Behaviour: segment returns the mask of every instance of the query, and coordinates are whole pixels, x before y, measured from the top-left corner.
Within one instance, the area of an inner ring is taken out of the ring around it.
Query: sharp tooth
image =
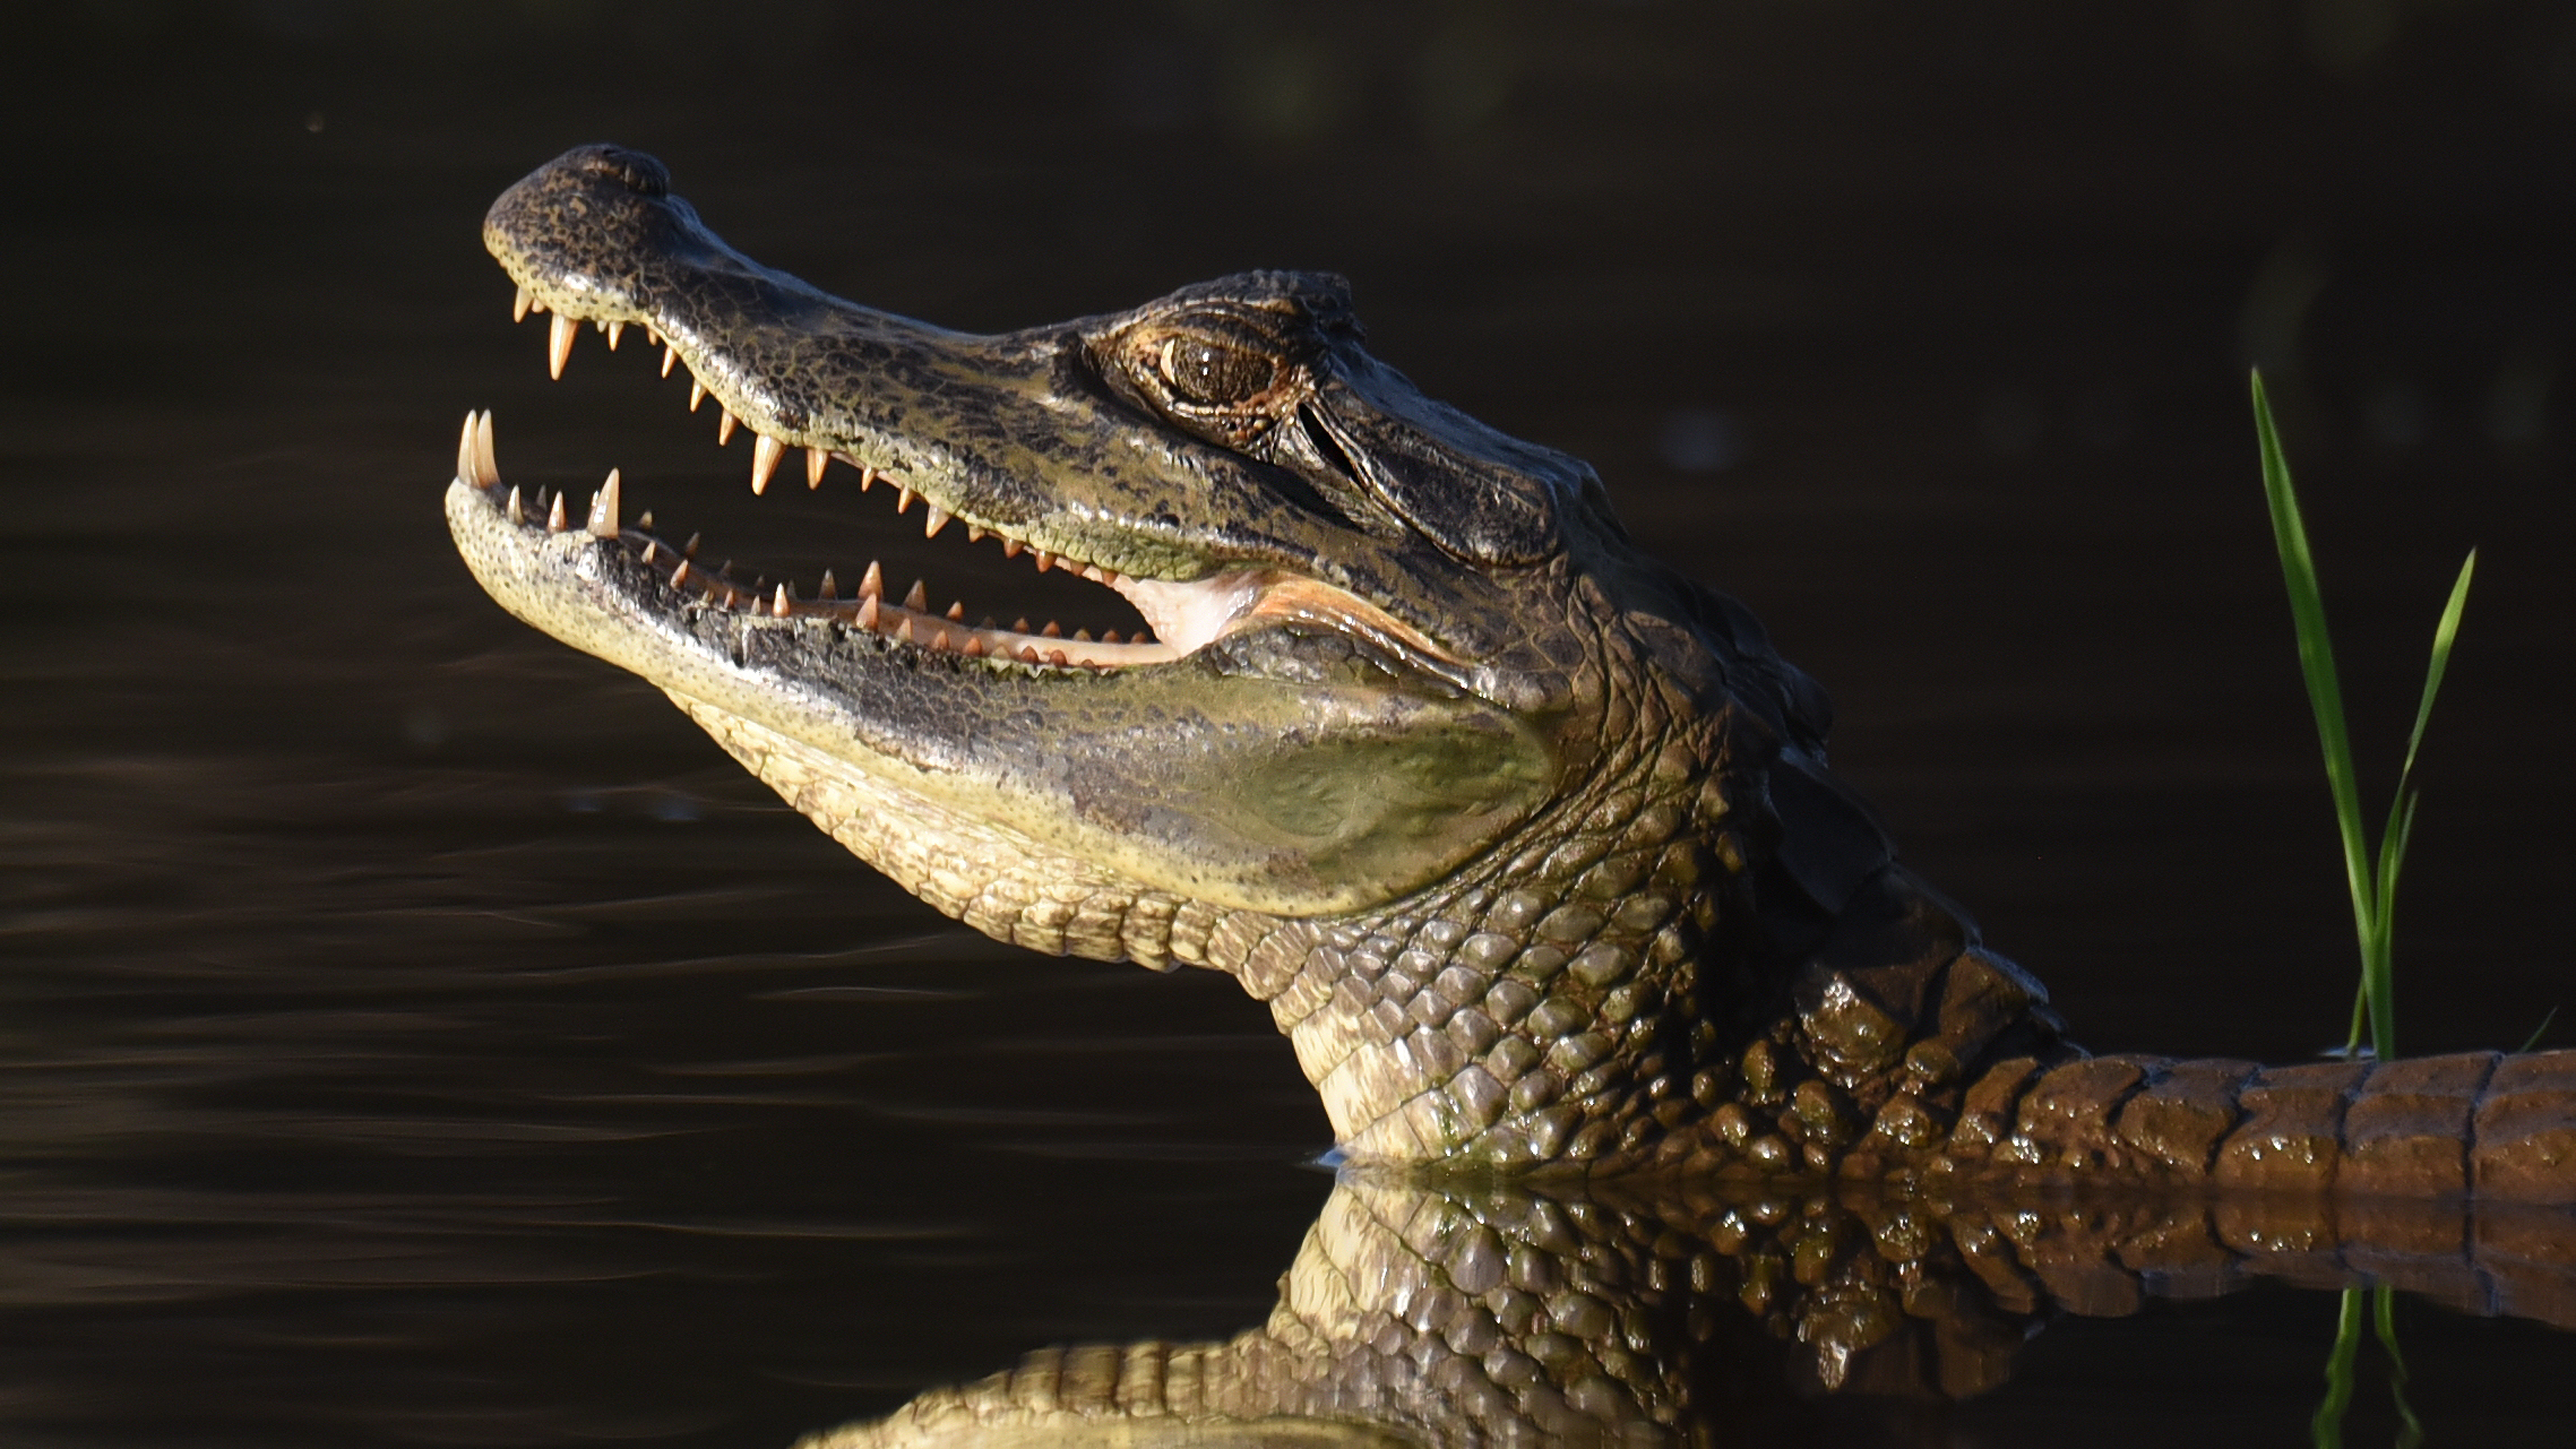
[[[985,536],[986,532],[982,527],[970,524],[967,529],[967,540],[970,544],[980,542]]]
[[[859,587],[859,594],[865,597],[874,598],[881,595],[883,588],[881,569],[878,562],[872,561],[865,572]]]
[[[948,631],[943,627],[935,632],[931,641],[931,647],[935,649],[945,651],[951,648]]]
[[[540,300],[532,301],[531,311],[538,314],[545,314],[548,310],[547,305]]]
[[[1103,583],[1114,587],[1120,580],[1122,576],[1114,570],[1104,570],[1099,574],[1099,581]]]
[[[517,287],[513,307],[513,322],[522,322],[528,314],[533,298],[527,287],[523,285]]]
[[[829,568],[823,572],[818,588],[818,598],[828,600],[837,598],[837,584],[833,573]]]
[[[672,372],[677,360],[676,348],[667,342],[663,342],[663,355],[660,372],[661,377],[667,378]]]
[[[1015,620],[1012,628],[1013,632],[1024,635],[1030,632],[1030,623],[1024,616]]]
[[[1058,638],[1062,637],[1062,632],[1059,624],[1051,619],[1040,631],[1041,637]]]
[[[1069,662],[1066,652],[1062,650],[1052,650],[1047,652],[1046,659],[1048,663],[1060,667],[1066,666]]]
[[[983,618],[979,627],[986,631],[992,631],[998,627],[993,617],[988,615]]]
[[[872,630],[876,627],[879,617],[879,599],[872,594],[863,598],[857,614],[857,622],[863,628]]]
[[[724,591],[723,604],[728,610],[737,607],[739,595],[735,589],[729,587]]]
[[[717,572],[720,577],[729,577],[732,560],[728,558],[722,561],[719,565]]]
[[[594,497],[586,526],[589,533],[602,538],[614,538],[620,535],[620,493],[621,483],[619,470],[611,469],[602,487]]]
[[[700,547],[702,536],[699,532],[693,532],[684,544],[683,551],[685,556],[693,557]]]
[[[751,472],[751,486],[756,496],[763,493],[783,454],[784,447],[777,439],[765,434],[756,434]]]
[[[615,351],[621,339],[625,324],[621,321],[613,321],[607,324],[606,331],[609,350]]]
[[[494,486],[500,482],[495,452],[493,424],[490,410],[486,409],[481,413],[478,424],[475,451],[476,465],[481,475],[480,481],[483,486]]]
[[[1055,557],[1045,550],[1032,550],[1036,570],[1040,572],[1048,571],[1052,567]]]
[[[902,485],[899,491],[897,511],[899,515],[907,511],[914,497],[913,491],[909,485]]]
[[[1077,642],[1089,643],[1093,641],[1087,629],[1077,629],[1072,638]]]
[[[576,331],[577,324],[565,314],[558,312],[551,318],[548,347],[548,361],[551,378],[559,379],[565,367]]]
[[[950,522],[950,515],[935,505],[927,505],[925,519],[925,537],[934,537]]]
[[[924,581],[917,579],[903,598],[903,606],[909,611],[926,612],[926,594]]]
[[[702,382],[693,376],[692,380],[690,401],[688,407],[692,413],[698,410],[706,395],[706,390]]]
[[[469,410],[464,419],[456,459],[455,477],[460,481],[472,482],[474,476],[473,453],[476,430],[476,412]]]
[[[860,487],[863,494],[870,489],[879,481],[880,475],[875,468],[863,465]]]
[[[970,634],[962,650],[963,654],[968,657],[982,657],[986,652],[986,643],[980,635]]]
[[[1121,632],[1113,628],[1103,631],[1099,641],[1105,644],[1117,644],[1121,642]]]
[[[648,323],[645,328],[648,344],[658,347],[664,345],[664,340],[658,332],[658,330]]]
[[[1018,656],[1023,662],[1034,664],[1039,663],[1039,657],[1035,647],[1028,645],[1023,645],[1018,652]]]
[[[719,446],[726,446],[738,426],[738,419],[727,409],[720,409],[722,415],[719,426]]]
[[[656,561],[658,554],[658,541],[648,538],[644,551],[641,557],[641,561],[649,565]]]
[[[910,644],[915,643],[913,620],[908,613],[898,624],[894,636],[899,642]]]
[[[945,617],[952,621],[963,621],[965,607],[962,600],[953,603],[946,612]]]
[[[1006,559],[1017,557],[1023,550],[1025,546],[1020,540],[1005,538],[1003,545],[1003,549]]]
[[[507,512],[510,522],[515,525],[523,525],[526,520],[520,489],[514,486],[510,491],[507,501]]]
[[[654,517],[652,511],[647,509],[640,515],[639,525],[643,530],[650,531],[654,528]]]
[[[559,533],[565,530],[568,526],[563,500],[565,495],[557,493],[554,497],[547,521],[547,528],[550,533]]]
[[[1103,581],[1103,572],[1095,565],[1086,565],[1081,571],[1082,577],[1095,582]]]
[[[787,617],[790,612],[790,597],[787,585],[783,582],[778,585],[773,599],[771,611],[774,617]]]
[[[670,580],[672,586],[676,588],[685,584],[690,575],[691,565],[689,560],[684,558],[676,568]]]
[[[809,446],[806,450],[806,473],[810,490],[819,488],[831,456],[828,449]]]

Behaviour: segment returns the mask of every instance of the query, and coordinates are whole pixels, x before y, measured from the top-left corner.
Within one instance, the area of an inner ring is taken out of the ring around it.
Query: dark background
[[[460,415],[490,406],[512,480],[585,488],[616,463],[633,499],[807,574],[902,534],[879,519],[817,544],[848,490],[754,503],[644,357],[584,338],[559,385],[476,236],[491,196],[569,144],[609,139],[659,154],[713,227],[757,258],[874,305],[976,330],[1112,309],[1227,270],[1298,265],[1351,276],[1377,352],[1473,415],[1594,461],[1641,539],[1749,603],[1840,705],[1835,761],[2095,1047],[2297,1058],[2342,1037],[2354,957],[2336,843],[2257,480],[2244,370],[2272,379],[2324,570],[2373,818],[2385,805],[2442,592],[2472,544],[2481,574],[2419,776],[2426,795],[2397,935],[2403,1047],[2515,1046],[2569,995],[2571,500],[2576,260],[2576,8],[2469,0],[2209,0],[2196,4],[817,5],[118,3],[17,8],[0,21],[0,608],[0,1423],[22,1443],[783,1441],[1057,1340],[1218,1334],[1256,1320],[1325,1184],[1301,1165],[1328,1137],[1286,1048],[1227,982],[1019,956],[944,926],[766,797],[648,689],[510,622],[466,578],[437,515]],[[2298,1433],[2332,1305],[2265,1294],[2043,1338],[2013,1391],[1967,1412],[1981,1443],[2169,1434],[2205,1413]],[[2425,1318],[2417,1394],[2445,1435],[2546,1442],[2566,1345],[2531,1328]],[[1027,586],[937,546],[919,567],[988,590]]]

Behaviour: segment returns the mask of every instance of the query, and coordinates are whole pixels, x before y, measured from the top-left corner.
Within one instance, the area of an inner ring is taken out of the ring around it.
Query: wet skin
[[[1897,861],[1886,832],[1825,765],[1829,705],[1741,607],[1649,558],[1624,533],[1591,469],[1437,405],[1369,354],[1339,278],[1259,272],[1186,289],[1128,312],[984,338],[949,332],[834,299],[724,247],[639,153],[586,146],[513,186],[487,218],[485,240],[546,324],[558,372],[578,323],[646,331],[754,441],[756,490],[801,448],[810,485],[894,491],[925,523],[1118,589],[1155,629],[1134,642],[969,623],[865,580],[848,598],[753,590],[624,517],[615,485],[578,507],[501,481],[488,415],[468,420],[446,512],[468,566],[502,605],[550,634],[648,678],[765,782],[870,864],[978,930],[1043,951],[1227,971],[1273,1010],[1354,1164],[1261,1329],[1224,1345],[1078,1350],[831,1440],[882,1443],[1102,1429],[1282,1437],[1614,1436],[1632,1425],[1709,1438],[1723,1342],[1791,1339],[1801,1381],[1957,1397],[1996,1381],[2034,1313],[2126,1311],[2146,1289],[2214,1289],[2251,1271],[2333,1279],[2403,1261],[2418,1285],[2474,1309],[2572,1319],[2563,1206],[2576,1198],[2576,1052],[2288,1066],[2084,1054],[2031,979]]]
[[[2576,1053],[2297,1066],[2091,1057],[2067,1040],[2037,981],[1983,945],[1968,917],[1898,865],[1888,835],[1824,763],[1829,707],[1741,606],[1658,564],[1629,541],[1591,469],[1435,404],[1369,354],[1339,278],[1260,272],[1188,288],[1130,312],[981,338],[842,302],[740,256],[707,231],[649,156],[588,146],[546,165],[493,205],[484,240],[547,323],[558,370],[578,323],[645,329],[754,440],[755,488],[802,448],[810,479],[895,488],[935,535],[952,529],[1124,593],[1158,637],[1118,642],[969,624],[864,584],[850,599],[755,593],[624,519],[613,486],[584,508],[521,497],[498,477],[488,417],[468,422],[447,516],[474,575],[514,614],[656,683],[742,762],[858,855],[977,930],[1044,951],[1227,971],[1271,1008],[1354,1160],[1570,1173],[1995,1183],[2103,1182],[2560,1202],[2576,1197]]]

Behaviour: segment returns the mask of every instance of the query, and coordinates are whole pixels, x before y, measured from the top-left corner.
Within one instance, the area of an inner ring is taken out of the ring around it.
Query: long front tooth
[[[777,587],[772,604],[771,611],[775,617],[787,617],[790,612],[790,597],[786,583],[781,582]]]
[[[481,474],[480,481],[483,486],[497,485],[500,481],[495,452],[492,414],[487,408],[481,413],[477,429],[476,452],[476,464]]]
[[[822,574],[818,587],[818,598],[826,600],[837,599],[837,586],[833,571],[826,569]]]
[[[880,607],[878,598],[872,594],[863,599],[857,614],[857,623],[864,629],[874,630],[878,622]]]
[[[612,352],[616,350],[622,337],[622,333],[625,325],[622,321],[611,321],[606,325],[607,346]]]
[[[677,361],[676,347],[664,341],[660,375],[665,378],[670,375]]]
[[[719,427],[719,446],[726,446],[739,424],[738,421],[729,409],[722,409]]]
[[[474,474],[473,457],[476,432],[476,412],[469,410],[464,419],[457,453],[455,478],[470,483],[475,481]]]
[[[514,486],[510,491],[507,501],[507,512],[510,522],[515,525],[525,524],[525,513],[520,489]]]
[[[594,498],[586,526],[592,535],[604,538],[616,538],[620,532],[620,471],[611,468],[602,487]]]
[[[755,434],[755,444],[751,472],[751,487],[756,495],[763,493],[783,454],[783,445],[776,439],[765,434]]]
[[[693,376],[689,405],[689,410],[693,413],[698,410],[706,395],[706,390],[702,382]]]
[[[873,466],[863,466],[860,487],[863,494],[874,486],[879,480],[881,475]]]
[[[566,512],[563,501],[565,494],[557,493],[553,500],[546,525],[549,533],[560,533],[568,527]]]
[[[806,472],[810,490],[819,488],[831,456],[828,449],[810,446],[806,450]]]
[[[882,595],[883,583],[880,563],[872,560],[865,572],[859,586],[859,592],[861,596],[872,599]]]
[[[533,298],[528,288],[523,285],[517,287],[513,307],[513,322],[522,322],[528,314]]]
[[[926,611],[926,591],[924,581],[917,579],[903,598],[903,607],[910,611],[917,612]]]
[[[950,522],[950,515],[935,505],[926,505],[925,526],[925,537],[934,537]]]
[[[557,312],[551,317],[548,347],[549,376],[559,380],[567,361],[575,334],[576,323],[564,313]]]
[[[913,500],[914,494],[909,485],[903,485],[899,490],[897,511],[899,515],[907,511],[910,504]]]

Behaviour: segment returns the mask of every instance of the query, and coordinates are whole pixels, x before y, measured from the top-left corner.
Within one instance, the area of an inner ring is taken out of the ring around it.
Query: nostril
[[[669,194],[669,172],[664,164],[648,154],[612,145],[596,145],[582,148],[566,157],[576,168],[598,175],[617,179],[639,194],[648,197],[663,197]]]

